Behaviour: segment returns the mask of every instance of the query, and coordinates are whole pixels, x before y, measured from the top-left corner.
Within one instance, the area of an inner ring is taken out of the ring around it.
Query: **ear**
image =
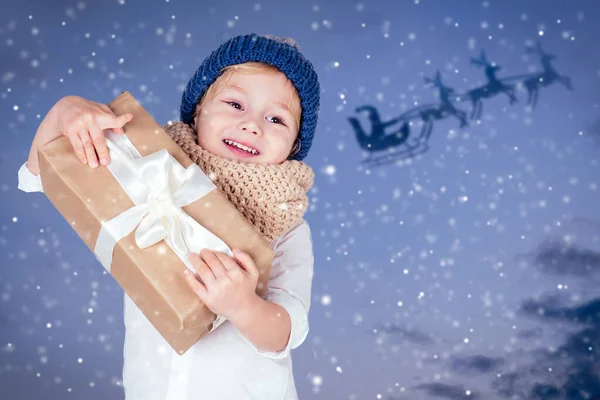
[[[288,155],[288,159],[290,159],[296,155],[300,151],[301,147],[301,142],[299,136],[295,141],[289,156]]]
[[[199,108],[200,102],[198,102],[195,106],[194,110],[195,110],[192,116],[192,121],[190,124],[190,126],[195,128],[195,121],[197,116],[199,112]]]

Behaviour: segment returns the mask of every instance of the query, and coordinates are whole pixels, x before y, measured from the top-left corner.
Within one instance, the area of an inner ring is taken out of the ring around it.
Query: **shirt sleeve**
[[[288,356],[291,350],[296,348],[303,343],[309,331],[308,314],[310,306],[314,261],[312,242],[310,227],[306,221],[302,220],[299,224],[282,237],[276,245],[267,292],[261,298],[282,306],[289,314],[291,322],[291,330],[290,337],[286,346],[283,350],[276,352],[263,351],[244,337],[249,344],[260,354],[273,359],[280,359]]]
[[[43,192],[43,189],[40,175],[35,175],[27,168],[26,161],[20,168],[18,172],[18,189],[19,189],[25,192]]]

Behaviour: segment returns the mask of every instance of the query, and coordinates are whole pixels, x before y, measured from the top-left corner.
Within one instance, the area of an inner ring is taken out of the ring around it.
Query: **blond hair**
[[[231,65],[223,68],[219,77],[208,88],[196,105],[194,113],[191,117],[194,125],[196,117],[208,99],[214,98],[214,97],[223,90],[232,75],[235,71],[246,72],[281,72],[277,68],[267,64],[259,62],[246,62],[246,63]],[[301,111],[300,97],[295,87],[292,85],[293,90],[289,91],[289,95],[285,103],[288,108],[292,113],[295,119],[297,126],[300,127]],[[290,154],[288,158],[296,154],[300,151],[300,139],[298,135],[295,141]]]

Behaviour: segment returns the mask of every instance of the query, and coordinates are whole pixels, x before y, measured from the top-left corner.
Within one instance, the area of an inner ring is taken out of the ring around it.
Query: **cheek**
[[[207,119],[207,125],[213,128],[224,128],[232,125],[235,121],[234,115],[232,113],[222,112],[214,113]]]
[[[200,118],[196,126],[197,142],[201,146],[205,149],[210,142],[211,133],[214,132],[214,128],[210,125],[212,125],[209,120],[205,118]]]
[[[295,138],[288,134],[288,135],[283,134],[280,132],[275,132],[271,137],[271,142],[273,146],[282,151],[288,151],[293,147]]]
[[[210,115],[206,114],[201,117],[197,126],[198,130],[198,135],[207,136],[216,134],[220,134],[224,129],[227,118],[221,118],[223,117],[215,114]]]

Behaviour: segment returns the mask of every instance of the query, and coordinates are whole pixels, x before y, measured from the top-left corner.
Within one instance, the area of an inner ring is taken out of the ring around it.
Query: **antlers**
[[[535,45],[536,46],[527,46],[525,52],[528,54],[537,54],[541,56],[545,55],[545,52],[544,52],[540,41],[538,40]]]
[[[480,59],[477,59],[471,58],[471,64],[473,64],[481,66],[488,66],[490,65],[488,61],[484,50],[481,50],[481,54],[479,58]]]
[[[424,79],[425,83],[431,83],[435,85],[436,86],[442,86],[441,77],[439,70],[437,70],[436,73],[435,78],[433,79],[426,77]]]

